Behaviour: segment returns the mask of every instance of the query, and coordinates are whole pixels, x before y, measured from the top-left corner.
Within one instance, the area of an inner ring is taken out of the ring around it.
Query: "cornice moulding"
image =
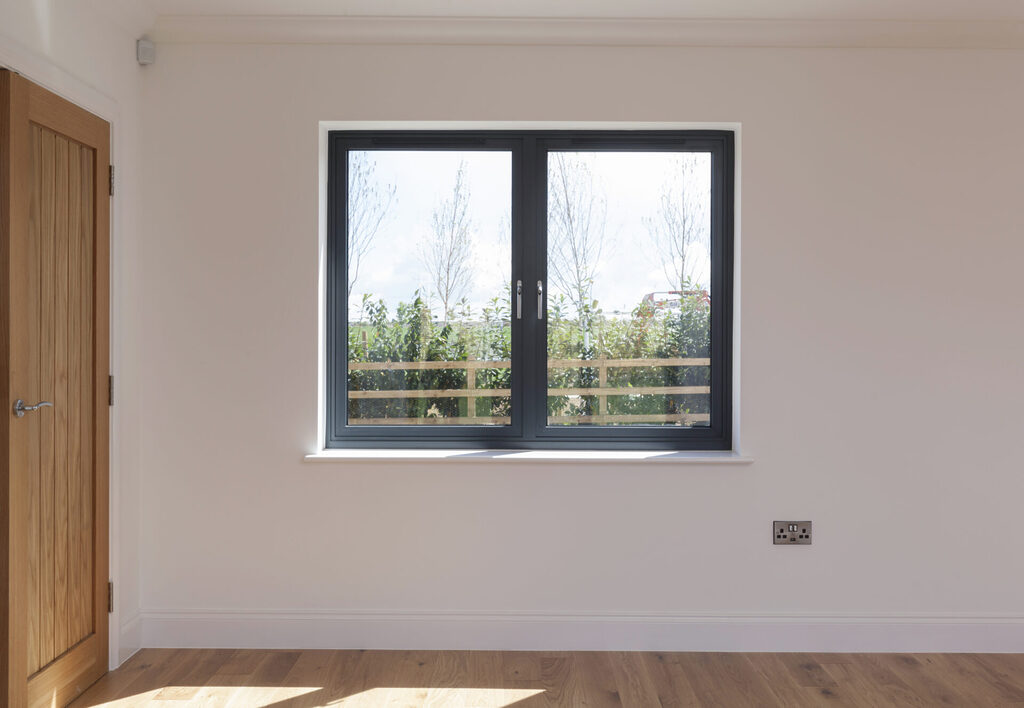
[[[617,19],[423,18],[313,16],[168,16],[158,17],[152,36],[158,43],[267,44],[373,44],[577,46],[867,48],[907,48],[1024,49],[1024,22],[885,21]]]

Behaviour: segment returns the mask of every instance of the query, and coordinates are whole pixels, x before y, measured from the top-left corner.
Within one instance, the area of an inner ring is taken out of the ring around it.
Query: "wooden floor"
[[[143,649],[72,704],[76,708],[91,706],[206,706],[298,708],[331,705],[354,706],[442,706],[538,708],[636,706],[640,707],[717,706],[740,708],[747,706],[1024,706],[1024,655],[904,654],[730,654],[719,653],[327,651],[173,650]]]

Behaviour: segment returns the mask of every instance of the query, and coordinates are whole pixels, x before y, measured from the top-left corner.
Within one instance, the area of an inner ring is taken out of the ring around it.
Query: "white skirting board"
[[[137,612],[133,614],[121,624],[120,631],[119,651],[117,657],[118,665],[120,665],[141,648],[142,626],[142,616]]]
[[[797,615],[737,616],[642,614],[561,614],[355,611],[351,612],[301,611],[152,610],[141,612],[141,646],[156,648],[420,649],[499,650],[601,650],[807,652],[1024,652],[1024,616],[966,615]]]

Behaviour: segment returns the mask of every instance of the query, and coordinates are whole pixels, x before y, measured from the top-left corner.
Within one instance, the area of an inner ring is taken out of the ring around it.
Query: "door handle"
[[[17,399],[13,407],[14,415],[19,418],[24,417],[26,412],[32,412],[44,407],[53,407],[53,403],[48,401],[41,401],[34,405],[26,405],[22,399]]]
[[[537,282],[537,320],[543,320],[543,283],[540,279]]]
[[[521,319],[522,313],[522,280],[517,280],[516,289],[516,319]]]

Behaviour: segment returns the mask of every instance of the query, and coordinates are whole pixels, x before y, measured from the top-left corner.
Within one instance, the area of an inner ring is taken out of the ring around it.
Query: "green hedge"
[[[473,312],[463,301],[444,321],[435,320],[419,291],[410,302],[399,304],[393,315],[382,300],[364,296],[359,319],[349,325],[348,352],[349,362],[481,361],[508,361],[511,357],[511,294],[493,300],[480,311]],[[557,295],[549,301],[547,354],[550,359],[643,359],[709,356],[710,323],[708,306],[700,296],[682,297],[678,307],[637,306],[628,316],[607,316],[596,301],[582,313],[570,313],[566,298]],[[467,371],[458,369],[431,370],[348,371],[349,390],[392,390],[465,389]],[[394,399],[349,399],[349,418],[466,416],[467,398]],[[654,366],[610,368],[607,385],[616,387],[708,385],[709,367]],[[623,395],[608,396],[609,414],[708,413],[708,395]],[[548,396],[548,415],[597,415],[598,397]],[[549,371],[550,387],[586,387],[598,385],[598,369],[585,366]],[[507,368],[477,369],[477,389],[509,389],[511,370]],[[476,416],[509,416],[510,399],[506,396],[477,397]]]

